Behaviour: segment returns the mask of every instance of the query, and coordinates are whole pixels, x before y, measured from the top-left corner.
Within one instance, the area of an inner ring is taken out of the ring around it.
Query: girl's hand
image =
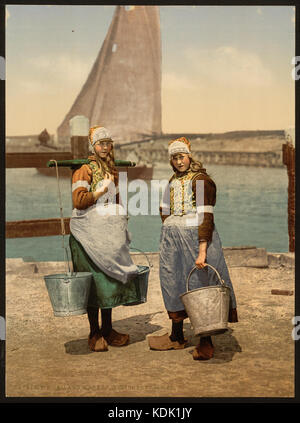
[[[206,265],[205,260],[206,262],[206,258],[207,242],[205,241],[201,241],[199,245],[199,253],[197,258],[195,262],[196,267],[200,269],[204,268]]]
[[[114,180],[114,176],[113,175],[109,173],[105,173],[104,178],[106,180],[110,180],[112,183]]]
[[[202,252],[201,254],[200,252],[195,262],[196,267],[198,267],[200,269],[204,268],[207,264],[205,263],[206,259],[206,252]]]
[[[113,182],[114,182],[114,176],[108,173],[107,172],[104,176],[103,184],[102,186],[104,189],[109,187],[108,186]]]
[[[114,179],[114,176],[108,173],[107,172],[104,176],[104,178],[102,186],[100,189],[94,192],[93,193],[94,200],[96,201],[103,195],[107,192],[110,184],[113,183]]]

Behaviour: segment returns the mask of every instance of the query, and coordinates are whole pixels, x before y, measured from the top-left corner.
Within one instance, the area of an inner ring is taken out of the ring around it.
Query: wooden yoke
[[[56,160],[59,167],[69,168],[73,171],[83,165],[89,163],[88,154],[89,156],[88,140],[88,136],[73,136],[71,139],[71,146],[72,152],[36,153],[10,153],[6,154],[6,168],[49,167],[55,167],[55,162],[52,160]],[[39,219],[16,221],[6,221],[6,238],[21,238],[28,237],[51,236],[56,236],[61,234],[61,222],[59,218],[50,218],[46,219]],[[120,160],[115,160],[116,167],[127,168],[136,166],[135,162]],[[70,217],[64,217],[66,235],[70,233]]]

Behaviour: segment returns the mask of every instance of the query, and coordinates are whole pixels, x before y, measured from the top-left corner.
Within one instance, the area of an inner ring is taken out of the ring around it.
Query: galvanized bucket
[[[81,272],[73,273],[69,273],[48,275],[44,276],[45,283],[47,288],[54,315],[61,317],[85,314],[88,311],[86,310],[92,277],[92,273],[86,272]]]
[[[64,221],[59,179],[58,165],[56,160],[50,160],[55,162],[56,170],[58,193],[60,208],[61,229],[62,237],[62,247],[64,251],[64,256],[66,268],[66,273],[62,274],[53,274],[44,276],[45,283],[53,310],[55,316],[63,317],[84,314],[87,312],[87,305],[92,278],[92,273],[86,272],[72,272],[70,269],[70,265],[68,255],[68,251],[65,246],[64,237],[66,234]]]
[[[153,266],[148,256],[145,252],[141,250],[131,246],[130,248],[134,250],[136,250],[142,253],[146,258],[148,262],[148,266],[141,265],[137,265],[138,269],[138,273],[134,280],[133,279],[135,286],[136,290],[136,294],[138,299],[137,301],[125,304],[123,305],[128,306],[132,306],[142,304],[147,302],[148,282],[149,278],[150,270]]]
[[[211,335],[223,333],[228,329],[228,315],[229,311],[230,289],[221,278],[217,270],[212,265],[206,264],[215,271],[221,284],[219,285],[209,286],[192,290],[189,291],[189,280],[192,273],[199,268],[195,267],[190,271],[187,279],[186,286],[187,292],[180,296],[190,320],[195,335]]]
[[[137,301],[124,304],[124,306],[131,306],[146,303],[147,299],[148,286],[148,282],[150,270],[149,266],[145,266],[137,265],[138,269],[138,273],[136,277],[135,277],[133,281],[135,285]]]

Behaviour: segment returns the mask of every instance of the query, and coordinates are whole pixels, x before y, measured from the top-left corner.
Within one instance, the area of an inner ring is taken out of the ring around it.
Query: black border
[[[0,234],[0,249],[1,253],[0,272],[0,316],[5,317],[5,255],[5,192],[5,127],[5,80],[0,80],[0,111],[1,115],[0,134],[0,146],[1,154],[0,179],[1,181],[0,190],[1,205],[0,210],[0,223],[1,227]],[[1,340],[0,343],[1,350],[0,351],[0,404],[1,402],[3,393],[5,392],[5,340]],[[5,25],[0,25],[0,56],[5,57]],[[5,7],[1,6],[0,11],[0,22],[5,22]]]
[[[125,398],[115,397],[98,397],[21,397],[5,397],[5,359],[0,365],[0,405],[30,405],[34,404],[43,405],[50,404],[76,406],[86,404],[102,405],[102,416],[92,416],[99,419],[107,417],[108,411],[116,406],[123,410],[133,408],[132,404],[136,404],[134,408],[150,412],[153,407],[187,408],[192,407],[191,418],[195,418],[195,412],[202,411],[212,405],[216,406],[216,412],[223,405],[263,405],[267,406],[284,405],[295,405],[300,404],[300,386],[299,382],[300,372],[300,338],[295,344],[295,398],[259,397],[232,397],[196,398],[178,397],[174,398],[136,397]],[[114,2],[108,0],[104,2],[96,1],[77,2],[73,1],[33,1],[25,2],[16,0],[12,1],[1,2],[0,13],[0,56],[5,57],[5,25],[1,24],[5,21],[5,5],[126,5],[154,5],[165,6],[180,5],[185,6],[189,5],[210,6],[218,5],[229,6],[296,6],[296,25],[295,29],[296,45],[295,56],[300,56],[299,45],[300,9],[297,5],[297,1],[282,1],[277,0],[269,1],[241,1],[236,0],[210,1],[189,0],[183,1],[149,1],[145,2],[129,1],[122,1]],[[1,179],[0,192],[2,200],[0,211],[1,233],[1,257],[0,302],[0,315],[5,317],[5,164],[5,81],[0,80],[0,104],[1,120],[0,131],[1,137],[0,141],[1,157]],[[300,152],[298,151],[300,136],[300,128],[297,124],[299,120],[299,83],[295,80],[295,100],[296,144],[296,209],[295,274],[295,314],[300,317],[300,288],[298,262],[299,241],[297,235],[299,231],[300,220],[298,220],[298,204],[300,185],[298,180]],[[153,421],[151,414],[147,415],[144,414],[140,421]],[[169,420],[176,422],[174,418]]]

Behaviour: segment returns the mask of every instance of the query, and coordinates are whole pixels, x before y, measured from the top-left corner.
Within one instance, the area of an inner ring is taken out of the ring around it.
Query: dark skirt
[[[107,275],[97,267],[84,250],[82,246],[71,233],[70,235],[69,242],[71,253],[74,272],[89,272],[93,275],[88,302],[88,306],[103,308],[111,308],[123,305],[128,305],[140,303],[140,295],[138,283],[138,277],[136,276],[126,283],[125,284]]]

